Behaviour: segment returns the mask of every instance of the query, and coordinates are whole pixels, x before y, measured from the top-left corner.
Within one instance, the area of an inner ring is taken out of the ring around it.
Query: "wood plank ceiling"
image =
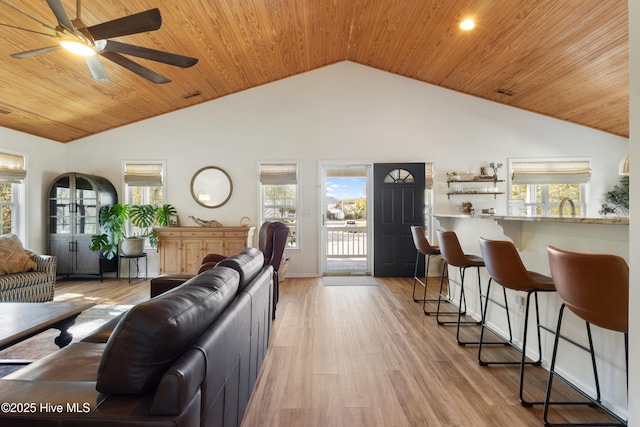
[[[135,60],[173,80],[171,84],[155,85],[111,62],[103,60],[110,82],[93,81],[83,60],[61,50],[26,59],[14,59],[8,55],[53,44],[46,36],[0,26],[0,126],[59,141],[66,142],[173,111],[345,60],[350,61],[497,102],[627,137],[629,133],[627,0],[182,0],[178,1],[146,0],[83,0],[80,17],[89,26],[156,7],[162,11],[163,25],[159,31],[121,37],[118,41],[200,58],[193,68],[183,69],[144,60]],[[56,20],[44,0],[3,0],[54,27]],[[0,3],[0,22],[42,32],[43,27]],[[464,17],[473,17],[478,24],[472,32],[462,32],[457,25]],[[76,0],[62,0],[68,15],[76,17]]]

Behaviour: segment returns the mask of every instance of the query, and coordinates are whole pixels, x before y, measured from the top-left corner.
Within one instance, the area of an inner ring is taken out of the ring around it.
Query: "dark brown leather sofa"
[[[275,318],[277,304],[279,293],[279,280],[278,273],[287,243],[290,230],[284,223],[276,221],[264,222],[260,228],[258,248],[262,253],[264,257],[264,264],[273,266],[273,298],[272,302],[273,318]],[[192,275],[174,273],[161,275],[151,280],[150,287],[150,296],[154,297],[184,283],[193,276]],[[216,265],[221,261],[227,258],[223,255],[211,253],[204,256],[198,271],[199,274]]]
[[[268,346],[271,318],[272,282],[273,267],[264,263],[262,252],[253,248],[248,248],[168,292],[135,306],[120,318],[107,324],[83,340],[56,352],[0,380],[0,426],[239,426],[246,408]]]

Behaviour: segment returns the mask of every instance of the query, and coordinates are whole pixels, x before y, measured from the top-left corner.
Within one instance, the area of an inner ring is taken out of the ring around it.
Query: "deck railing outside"
[[[331,226],[327,228],[327,256],[333,258],[343,258],[366,257],[367,253],[367,235],[365,226]]]

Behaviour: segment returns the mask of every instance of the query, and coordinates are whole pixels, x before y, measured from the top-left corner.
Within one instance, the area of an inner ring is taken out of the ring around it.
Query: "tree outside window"
[[[17,205],[13,200],[13,184],[6,182],[0,182],[0,234],[15,233],[15,228],[14,213],[17,209]]]

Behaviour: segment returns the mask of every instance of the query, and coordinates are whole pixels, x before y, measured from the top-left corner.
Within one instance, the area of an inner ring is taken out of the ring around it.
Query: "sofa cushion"
[[[264,266],[264,256],[262,252],[256,248],[245,248],[240,252],[224,259],[219,262],[217,266],[232,268],[239,273],[239,291],[249,284],[250,282]]]
[[[115,328],[108,341],[98,371],[97,390],[104,393],[127,394],[143,393],[155,387],[165,372],[227,307],[235,297],[238,286],[239,274],[233,269],[220,267],[208,271],[194,277],[172,291],[135,306],[126,313]]]
[[[0,236],[0,274],[5,274],[20,273],[35,270],[37,266],[36,262],[32,259],[24,248],[18,237],[14,234],[8,234]]]

